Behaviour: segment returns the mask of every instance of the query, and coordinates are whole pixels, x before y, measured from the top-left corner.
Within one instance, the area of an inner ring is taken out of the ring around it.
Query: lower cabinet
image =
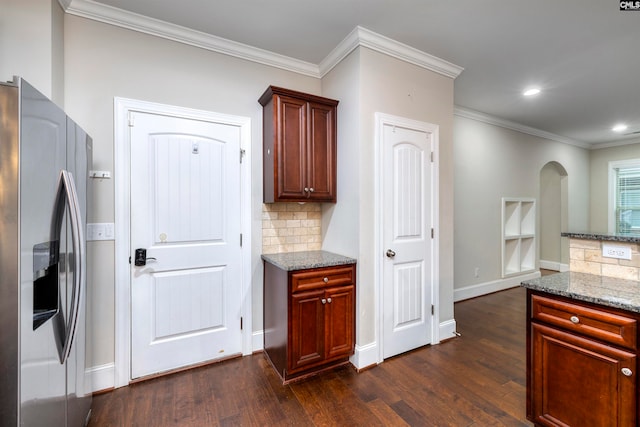
[[[559,297],[534,294],[529,290],[528,327],[527,416],[537,426],[636,426],[637,420],[637,320],[634,314],[592,306]]]
[[[355,264],[351,265],[292,271],[285,271],[269,263],[265,263],[264,296],[264,350],[265,354],[285,383],[347,362],[355,347]]]

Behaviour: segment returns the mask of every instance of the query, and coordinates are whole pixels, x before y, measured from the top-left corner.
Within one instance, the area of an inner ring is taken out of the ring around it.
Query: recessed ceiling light
[[[628,126],[625,124],[619,123],[621,124],[617,124],[611,129],[615,132],[622,132],[626,130],[627,130]]]
[[[528,97],[533,96],[534,96],[540,93],[541,90],[540,89],[536,87],[533,87],[528,89],[523,92],[523,95]]]

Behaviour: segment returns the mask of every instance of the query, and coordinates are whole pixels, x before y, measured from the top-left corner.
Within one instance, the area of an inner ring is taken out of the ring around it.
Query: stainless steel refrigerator
[[[0,84],[0,426],[84,426],[90,415],[92,387],[85,374],[86,357],[90,342],[86,327],[86,224],[89,168],[92,160],[92,139],[58,107],[24,80],[17,77],[12,82]]]

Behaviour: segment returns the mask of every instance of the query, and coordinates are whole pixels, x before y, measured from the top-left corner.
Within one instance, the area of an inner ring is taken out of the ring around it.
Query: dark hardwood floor
[[[357,374],[352,367],[345,367],[283,387],[262,354],[239,358],[139,383],[95,396],[90,427],[120,426],[392,426],[532,426],[525,418],[525,289],[515,288],[455,304],[455,316],[461,337],[394,357],[371,369]]]

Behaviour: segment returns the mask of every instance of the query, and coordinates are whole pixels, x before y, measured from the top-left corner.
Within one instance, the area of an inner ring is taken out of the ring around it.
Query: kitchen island
[[[639,349],[640,295],[638,237],[577,233],[562,233],[570,239],[570,271],[521,282],[527,290],[527,418],[537,426],[636,426],[640,418],[638,414],[638,361]],[[631,259],[610,258],[607,252],[611,241],[617,256],[621,254]]]

